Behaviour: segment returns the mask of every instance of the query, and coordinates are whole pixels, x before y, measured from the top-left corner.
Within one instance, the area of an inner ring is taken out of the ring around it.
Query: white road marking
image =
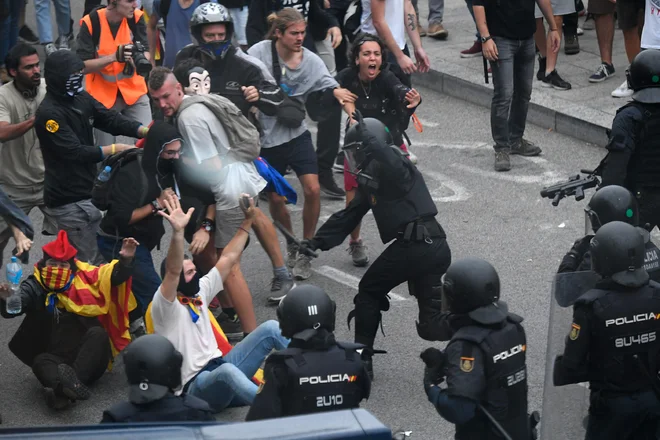
[[[493,147],[489,144],[481,142],[477,143],[463,143],[443,144],[436,142],[417,142],[413,141],[411,148],[421,147],[426,148],[432,147],[437,148],[459,150],[489,149]]]
[[[538,175],[515,175],[501,172],[489,171],[477,167],[456,163],[454,163],[450,166],[464,171],[482,176],[490,177],[501,180],[517,183],[551,185],[566,180],[566,176],[561,175],[554,171],[547,170]]]
[[[439,123],[434,122],[426,120],[426,119],[419,118],[420,121],[423,127],[425,127],[434,128],[439,126]],[[415,127],[410,127],[413,128]]]
[[[328,266],[322,266],[317,268],[313,268],[313,271],[345,286],[358,290],[360,279],[335,268]],[[405,301],[408,299],[392,291],[388,293],[392,301]]]
[[[443,174],[432,171],[420,170],[424,176],[428,176],[440,183],[443,186],[449,189],[453,192],[453,195],[446,196],[440,195],[441,187],[430,191],[434,201],[440,203],[455,202],[468,200],[471,196],[468,190],[460,184]]]

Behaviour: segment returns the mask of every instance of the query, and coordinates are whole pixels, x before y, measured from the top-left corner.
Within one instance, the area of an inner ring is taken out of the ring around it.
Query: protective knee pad
[[[438,298],[431,298],[419,299],[418,297],[419,315],[419,322],[416,322],[416,326],[418,334],[421,338],[430,341],[440,341],[445,339],[444,336],[442,321],[443,317],[442,308],[442,300]]]
[[[381,311],[386,304],[385,310],[389,309],[389,302],[385,297],[385,303],[380,299],[368,294],[358,293],[354,299],[355,309],[349,313],[348,318],[349,329],[351,319],[355,316],[355,341],[366,345],[373,348],[373,344],[382,316]]]

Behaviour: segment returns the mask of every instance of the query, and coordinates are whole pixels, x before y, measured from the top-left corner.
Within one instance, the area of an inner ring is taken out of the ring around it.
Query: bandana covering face
[[[70,289],[69,288],[73,279],[73,274],[71,268],[61,268],[49,266],[41,268],[40,275],[40,284],[48,290],[57,293]]]
[[[69,77],[66,83],[66,91],[68,95],[72,97],[82,92],[83,90],[83,73],[72,73]]]
[[[232,42],[229,41],[212,41],[214,42],[204,43],[200,47],[216,57],[224,57],[226,52],[229,48]]]

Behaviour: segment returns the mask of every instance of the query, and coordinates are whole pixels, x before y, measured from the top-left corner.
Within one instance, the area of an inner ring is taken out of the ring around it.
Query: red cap
[[[57,239],[43,246],[42,251],[50,258],[61,261],[68,261],[75,257],[77,251],[70,243],[66,231],[60,230],[58,234]]]

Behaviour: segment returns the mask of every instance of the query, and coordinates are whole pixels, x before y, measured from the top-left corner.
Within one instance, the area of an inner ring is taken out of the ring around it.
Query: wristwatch
[[[482,44],[492,39],[492,36],[489,36],[485,37],[481,37],[481,42]]]
[[[200,229],[204,229],[206,232],[211,233],[215,228],[215,223],[211,219],[205,218],[201,223]]]
[[[153,200],[151,203],[152,209],[152,214],[154,214],[163,208],[160,207],[160,206],[159,202],[157,200]]]

